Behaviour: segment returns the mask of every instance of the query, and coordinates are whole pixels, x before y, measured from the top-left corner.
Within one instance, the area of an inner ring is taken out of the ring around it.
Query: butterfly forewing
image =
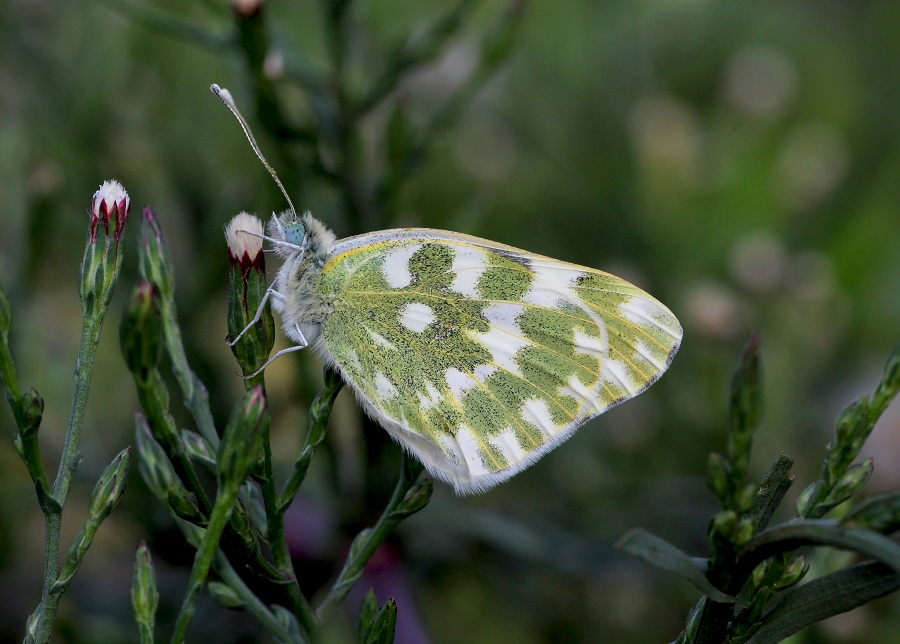
[[[459,492],[481,491],[513,475],[570,435],[582,422],[643,391],[664,372],[681,339],[681,327],[668,309],[641,290],[616,277],[464,235],[422,229],[385,231],[343,240],[334,247],[319,279],[319,293],[333,305],[322,327],[320,349],[342,372],[367,410],[425,463],[433,474],[455,485]]]

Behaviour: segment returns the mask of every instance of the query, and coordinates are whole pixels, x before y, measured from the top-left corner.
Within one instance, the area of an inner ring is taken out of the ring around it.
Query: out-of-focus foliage
[[[398,638],[426,633],[436,642],[549,641],[658,641],[678,635],[696,592],[611,549],[624,529],[641,524],[692,554],[704,555],[707,522],[717,505],[705,487],[706,455],[724,444],[729,372],[750,329],[763,337],[767,407],[749,470],[757,479],[781,450],[795,458],[798,479],[814,479],[840,406],[876,383],[883,360],[900,335],[900,29],[900,4],[893,2],[580,1],[530,3],[511,58],[431,147],[419,171],[402,185],[394,224],[455,229],[619,274],[647,288],[683,319],[686,339],[668,374],[644,396],[604,415],[535,466],[484,496],[459,499],[440,484],[428,509],[408,521],[363,577],[381,603],[396,598]],[[227,45],[234,23],[225,2],[8,0],[0,5],[0,275],[15,313],[11,342],[24,388],[38,385],[47,403],[42,428],[46,455],[60,451],[80,322],[76,283],[90,194],[107,177],[124,183],[137,209],[149,202],[165,227],[177,273],[177,300],[190,361],[205,382],[221,421],[241,390],[225,340],[228,266],[222,227],[241,208],[264,215],[285,205],[229,115],[207,91],[213,81],[229,87],[256,128],[261,145],[286,180],[307,159],[266,136],[253,117],[253,94],[240,54]],[[134,549],[146,537],[159,575],[159,630],[167,633],[187,578],[190,552],[133,473],[126,494],[97,537],[61,605],[59,633],[77,642],[136,639],[128,598]],[[322,585],[353,534],[378,512],[366,483],[383,475],[381,495],[390,494],[400,452],[365,433],[353,400],[341,396],[326,439],[330,457],[315,463],[303,496],[287,518],[310,594]],[[0,450],[0,596],[0,640],[21,641],[24,619],[39,597],[43,528],[27,474],[11,446]],[[86,507],[93,482],[113,456],[131,442],[136,398],[115,340],[115,322],[100,345],[72,507]],[[324,70],[329,59],[321,4],[269,1],[266,20],[287,79],[276,81],[293,121],[315,110],[289,75]],[[403,104],[413,122],[427,117],[472,71],[475,44],[506,3],[484,0],[435,63],[415,72],[386,105]],[[447,9],[444,1],[381,0],[351,9],[361,37],[346,56],[360,83],[399,37],[420,32]],[[305,432],[305,413],[322,371],[312,354],[274,362],[267,372],[278,468],[289,469]],[[900,603],[893,596],[816,627],[817,641],[879,641],[899,625]],[[900,413],[895,402],[874,431],[867,448],[876,461],[870,492],[900,485]],[[343,235],[351,232],[333,185],[314,179],[286,183],[293,199]],[[206,601],[195,622],[222,642],[254,637],[255,623]],[[138,272],[132,229],[113,316]],[[383,154],[375,137],[389,116],[386,107],[368,115],[370,157]],[[352,635],[356,614],[335,627],[334,637]],[[2,436],[12,438],[12,420],[0,413]],[[811,565],[825,571],[834,563],[820,556]],[[147,17],[174,17],[164,25]]]

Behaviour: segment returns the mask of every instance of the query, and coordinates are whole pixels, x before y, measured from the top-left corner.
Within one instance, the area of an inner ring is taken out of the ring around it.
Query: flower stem
[[[76,468],[81,458],[79,448],[86,407],[90,391],[94,359],[102,325],[102,317],[86,316],[83,327],[81,342],[74,372],[75,383],[71,412],[58,472],[53,485],[51,498],[53,502],[40,504],[45,515],[46,532],[44,577],[37,637],[37,642],[42,643],[49,641],[61,594],[50,592],[59,575],[59,555],[62,512]]]

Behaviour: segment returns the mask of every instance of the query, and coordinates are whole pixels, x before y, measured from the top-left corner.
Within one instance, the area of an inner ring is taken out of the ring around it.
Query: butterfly
[[[298,215],[273,168],[267,163],[228,90],[212,84],[211,89],[239,121],[256,154],[283,193],[291,209],[271,218],[267,236],[234,219],[232,228],[272,242],[283,263],[266,297],[282,318],[284,333],[298,344],[275,355],[309,346],[344,379],[367,414],[424,464],[431,475],[452,485],[459,494],[483,492],[520,472],[571,436],[586,421],[646,390],[666,371],[680,344],[683,332],[677,318],[659,301],[625,280],[592,268],[574,265],[469,235],[426,228],[392,229],[339,239],[308,212]]]
[[[434,229],[412,228],[377,231],[340,240],[311,214],[288,211],[272,217],[267,234],[283,262],[271,290],[273,307],[282,317],[284,333],[301,347],[311,346],[328,366],[338,371],[368,415],[424,464],[431,475],[452,485],[459,494],[482,492],[520,472],[571,436],[579,426],[610,408],[643,392],[665,372],[681,342],[682,330],[677,318],[659,301],[625,280],[595,269],[574,265],[469,235]]]

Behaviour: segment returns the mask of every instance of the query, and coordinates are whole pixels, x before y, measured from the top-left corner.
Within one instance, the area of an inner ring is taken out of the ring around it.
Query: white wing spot
[[[582,403],[577,416],[581,418],[598,414],[604,411],[607,406],[605,402],[599,398],[598,387],[590,388],[582,382],[576,375],[571,375],[566,386],[560,387],[558,391],[563,396],[570,396]]]
[[[605,380],[627,392],[632,395],[636,389],[626,366],[623,362],[608,359],[601,362],[601,377]]]
[[[484,383],[489,377],[499,369],[495,365],[489,364],[481,365],[476,366],[473,372],[474,377],[480,382]]]
[[[412,276],[409,269],[409,262],[413,254],[421,248],[422,244],[411,244],[400,248],[385,255],[382,267],[382,272],[389,286],[396,289],[408,287],[412,280]]]
[[[525,302],[546,308],[557,308],[557,303],[561,298],[570,301],[580,301],[576,294],[570,288],[583,273],[578,271],[549,264],[538,261],[533,261],[530,267],[534,274],[534,278],[528,290],[523,298]]]
[[[348,359],[353,366],[357,371],[362,371],[362,366],[360,361],[356,352],[351,349],[347,352]]]
[[[491,440],[491,444],[503,455],[508,464],[512,465],[521,461],[527,456],[527,452],[520,445],[511,427],[506,429],[500,434]]]
[[[457,399],[461,400],[464,393],[468,390],[478,385],[478,381],[471,375],[455,368],[449,368],[445,373],[445,380],[451,392],[455,395]]]
[[[529,341],[513,334],[506,328],[492,324],[487,332],[483,333],[469,332],[468,337],[483,346],[492,354],[492,364],[518,376],[522,376],[519,366],[515,359],[518,350],[529,345]]]
[[[471,428],[465,425],[461,425],[457,431],[456,438],[461,453],[466,463],[470,476],[474,477],[489,473],[484,461],[483,451]]]
[[[660,314],[662,310],[660,306],[654,302],[640,297],[632,297],[628,301],[621,304],[618,307],[625,319],[633,323],[640,324],[650,324],[654,326],[662,326],[659,321]]]
[[[431,381],[427,381],[426,384],[427,395],[419,394],[418,393],[420,409],[423,411],[427,411],[438,406],[443,397]]]
[[[559,428],[553,420],[550,411],[549,406],[547,401],[542,399],[532,399],[524,402],[521,408],[523,418],[528,422],[534,425],[543,433],[549,436],[555,435]]]
[[[607,354],[608,348],[604,339],[589,335],[576,326],[573,330],[574,350],[578,353],[592,356],[600,358]]]
[[[428,306],[424,304],[416,302],[412,302],[405,305],[401,312],[399,320],[402,325],[414,332],[419,333],[423,332],[427,327],[435,321],[436,317],[433,310]]]
[[[642,359],[652,365],[658,371],[664,371],[666,367],[665,363],[659,361],[659,360],[653,353],[648,346],[643,340],[639,340],[635,346],[635,357]]]
[[[376,332],[369,330],[369,334],[373,341],[377,344],[385,348],[393,350],[395,349],[394,345],[381,335]]]
[[[391,398],[397,395],[397,390],[385,374],[378,372],[376,375],[376,391],[383,401]]]
[[[465,297],[475,299],[479,299],[481,295],[477,287],[477,283],[489,264],[486,252],[479,249],[465,246],[457,246],[454,250],[454,256],[450,271],[455,275],[449,288]]]

